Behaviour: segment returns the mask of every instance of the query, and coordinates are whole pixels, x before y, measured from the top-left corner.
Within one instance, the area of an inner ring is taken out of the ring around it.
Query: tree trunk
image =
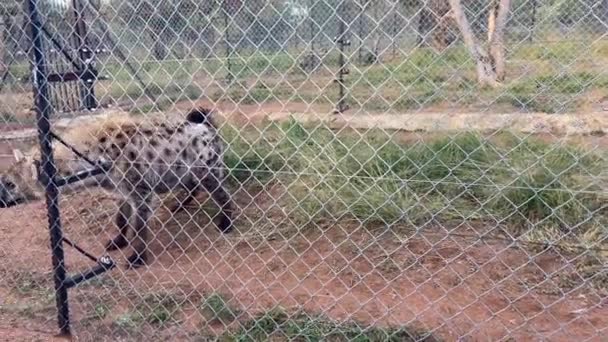
[[[358,34],[357,32],[359,46],[358,47],[358,62],[361,64],[363,60],[364,39],[363,36],[363,9],[361,9],[360,15],[358,19]]]
[[[487,32],[488,38],[487,36],[488,41],[492,41],[496,28],[496,21],[497,7],[495,2],[493,1],[488,11],[488,27]]]
[[[156,39],[153,35],[152,37],[154,40],[153,48],[152,50],[154,59],[158,61],[162,61],[166,59],[168,55],[167,50],[163,43],[158,39]]]
[[[377,34],[374,40],[372,50],[374,57],[375,55],[378,60],[380,59],[379,51],[379,48],[382,37],[381,35]]]
[[[599,8],[600,14],[599,12],[599,17],[603,25],[606,29],[607,30],[604,30],[608,32],[608,0],[602,0],[601,4],[600,4]]]
[[[477,75],[479,84],[483,86],[486,85],[493,87],[498,87],[499,85],[490,57],[487,52],[483,49],[477,41],[473,33],[469,22],[464,13],[462,5],[460,0],[448,0],[452,9],[453,15],[461,33],[465,44],[476,64]]]
[[[490,17],[494,17],[494,25],[492,31],[488,30],[488,34],[489,52],[496,76],[497,81],[503,81],[505,77],[505,56],[504,35],[504,31],[508,17],[510,6],[510,0],[500,0],[497,7],[496,5],[490,12],[495,14],[490,14]]]
[[[399,31],[398,28],[398,19],[397,6],[395,5],[392,10],[393,10],[392,21],[391,19],[392,25],[392,54],[391,58],[395,59],[397,52],[397,43],[398,43],[397,39],[397,35]]]
[[[416,32],[418,37],[417,40],[418,45],[421,46],[425,43],[425,37],[428,32],[428,25],[431,19],[431,16],[425,4],[422,4],[422,7],[419,12],[418,17],[418,27]]]
[[[313,9],[315,5],[316,4],[312,1],[314,0],[309,0],[308,7],[308,16],[310,39],[310,49],[313,53],[315,50],[315,24],[313,16]]]
[[[436,50],[440,52],[446,49],[452,41],[449,39],[450,23],[448,17],[450,10],[450,5],[443,0],[431,0],[429,3],[430,14],[429,19],[431,23],[428,27],[430,28],[432,45]]]
[[[150,38],[153,43],[152,48],[152,54],[155,60],[160,61],[164,60],[168,57],[169,53],[166,46],[165,47],[163,36],[162,19],[158,19],[153,17],[148,24],[147,30]]]

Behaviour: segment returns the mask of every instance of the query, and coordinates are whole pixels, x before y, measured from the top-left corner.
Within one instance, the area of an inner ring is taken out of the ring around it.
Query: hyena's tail
[[[211,109],[205,108],[200,107],[202,108],[197,108],[190,111],[186,117],[187,122],[198,124],[201,124],[210,122],[209,117],[211,113]]]

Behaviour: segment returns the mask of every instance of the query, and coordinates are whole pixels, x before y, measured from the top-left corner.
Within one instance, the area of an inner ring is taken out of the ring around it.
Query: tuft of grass
[[[144,317],[147,322],[153,324],[160,324],[160,325],[176,321],[176,315],[177,311],[181,305],[179,301],[174,296],[161,294],[162,295],[152,295],[144,299],[146,303],[144,308],[145,313],[145,308],[149,308]]]
[[[528,77],[523,77],[508,86],[504,91],[497,95],[495,103],[506,103],[518,108],[529,111],[543,112],[552,114],[571,110],[581,105],[588,91],[594,89],[601,89],[608,85],[608,77],[585,72],[575,72],[556,75],[550,74]]]
[[[133,310],[118,317],[115,322],[119,327],[126,328],[135,328],[143,324],[160,325],[160,326],[177,322],[177,313],[184,302],[172,294],[166,293],[153,293],[146,296],[137,304]]]
[[[498,96],[495,103],[502,104],[508,104],[526,112],[535,112],[551,114],[557,113],[561,110],[566,110],[567,108],[554,97],[530,95],[534,93],[519,93],[515,92],[511,93],[508,92]]]
[[[50,275],[27,271],[10,271],[6,272],[0,269],[0,285],[10,288],[12,293],[15,294],[14,299],[9,296],[0,301],[0,313],[6,313],[17,314],[22,317],[35,318],[48,318],[55,311],[54,298],[55,298]]]
[[[53,288],[50,279],[50,275],[44,275],[36,272],[24,271],[17,272],[12,272],[10,280],[7,280],[17,294],[22,295],[45,296],[51,296],[53,292]]]
[[[110,308],[106,305],[102,303],[103,304],[99,304],[95,305],[94,310],[94,318],[97,319],[101,320],[105,318],[106,318],[110,311]]]
[[[276,309],[262,314],[246,323],[237,331],[226,333],[219,339],[225,341],[240,341],[244,342],[255,341],[283,340],[296,341],[341,341],[345,340],[362,342],[373,341],[439,341],[429,333],[405,327],[397,328],[365,327],[355,323],[336,323],[322,316],[313,316],[305,314],[289,315],[283,311]]]
[[[211,321],[218,321],[225,325],[235,320],[239,314],[239,310],[231,307],[227,300],[222,295],[217,293],[213,293],[205,299],[200,308],[201,312]]]
[[[228,169],[231,170],[230,174],[233,180],[238,183],[243,183],[250,180],[254,180],[264,184],[269,181],[274,177],[274,173],[281,170],[288,160],[284,156],[286,155],[284,147],[279,146],[279,141],[275,138],[280,135],[280,129],[274,124],[261,132],[250,130],[243,131],[235,128],[228,124],[221,127],[221,133],[228,146],[225,156],[225,162]]]
[[[235,103],[246,105],[256,105],[275,100],[291,98],[294,94],[292,87],[287,87],[278,85],[271,82],[258,81],[251,87],[247,85],[245,81],[239,81],[231,84],[226,90],[226,91],[223,97],[221,93],[216,97]],[[293,86],[293,83],[288,85]]]
[[[124,329],[131,329],[139,327],[142,323],[141,315],[137,314],[139,313],[130,312],[129,313],[123,314],[119,316],[115,319],[113,323],[118,327]]]
[[[88,306],[87,315],[81,319],[81,324],[87,326],[91,326],[107,318],[111,313],[111,305],[101,302],[96,303],[91,303],[91,305],[86,305]],[[127,327],[128,325],[125,320],[129,315],[124,315],[117,318],[115,322],[119,327]]]

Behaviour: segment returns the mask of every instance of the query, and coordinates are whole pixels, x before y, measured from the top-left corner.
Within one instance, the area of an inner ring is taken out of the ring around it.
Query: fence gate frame
[[[106,172],[107,166],[90,161],[76,150],[72,149],[77,156],[92,164],[93,168],[65,177],[58,177],[53,155],[52,141],[56,139],[60,143],[70,147],[66,142],[53,133],[51,120],[52,104],[49,97],[49,83],[59,76],[52,74],[48,74],[43,41],[43,35],[48,35],[40,18],[38,10],[38,0],[27,0],[27,10],[28,16],[27,25],[30,29],[30,34],[32,51],[33,93],[36,115],[38,136],[40,152],[40,159],[37,165],[38,180],[45,188],[45,194],[51,247],[53,274],[58,325],[61,336],[71,336],[69,314],[68,289],[76,286],[80,283],[102,274],[114,268],[117,264],[108,256],[96,257],[88,253],[71,241],[64,237],[61,225],[59,202],[59,187],[72,183]],[[67,274],[63,244],[64,242],[88,258],[97,263],[89,269],[71,276]],[[63,78],[77,75],[81,80],[86,73],[72,74],[59,75]]]
[[[60,108],[60,101],[67,101],[68,112],[83,110],[94,110],[99,106],[95,93],[95,84],[98,79],[99,74],[94,65],[95,54],[88,41],[88,30],[84,17],[85,9],[80,0],[66,0],[67,7],[60,17],[59,23],[63,20],[68,24],[71,32],[65,32],[69,37],[61,37],[63,32],[53,32],[47,24],[50,20],[51,9],[42,10],[36,1],[35,6],[40,25],[39,29],[45,38],[40,41],[40,47],[47,63],[47,80],[50,84],[49,100],[53,108]],[[37,49],[32,38],[31,43],[31,49]],[[68,83],[74,83],[71,90]]]

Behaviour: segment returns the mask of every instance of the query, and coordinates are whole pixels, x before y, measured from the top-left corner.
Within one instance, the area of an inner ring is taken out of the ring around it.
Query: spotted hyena
[[[220,230],[227,234],[232,228],[233,203],[224,186],[225,176],[223,157],[224,147],[207,109],[197,109],[190,112],[183,118],[176,120],[148,118],[139,119],[126,115],[112,117],[75,127],[62,136],[66,141],[92,160],[105,162],[110,166],[108,172],[61,188],[62,194],[89,187],[100,187],[121,195],[116,221],[119,234],[107,243],[106,250],[122,249],[129,244],[127,235],[131,229],[134,233],[133,245],[135,252],[128,257],[129,266],[134,268],[147,263],[148,220],[153,213],[156,196],[172,192],[186,193],[171,210],[176,211],[191,202],[200,190],[210,192],[212,198],[221,209],[216,222]],[[43,198],[44,191],[36,176],[39,154],[36,148],[26,154],[15,149],[15,163],[0,177],[0,205],[5,207]],[[61,176],[91,168],[87,162],[77,157],[65,146],[54,142],[56,166]]]

